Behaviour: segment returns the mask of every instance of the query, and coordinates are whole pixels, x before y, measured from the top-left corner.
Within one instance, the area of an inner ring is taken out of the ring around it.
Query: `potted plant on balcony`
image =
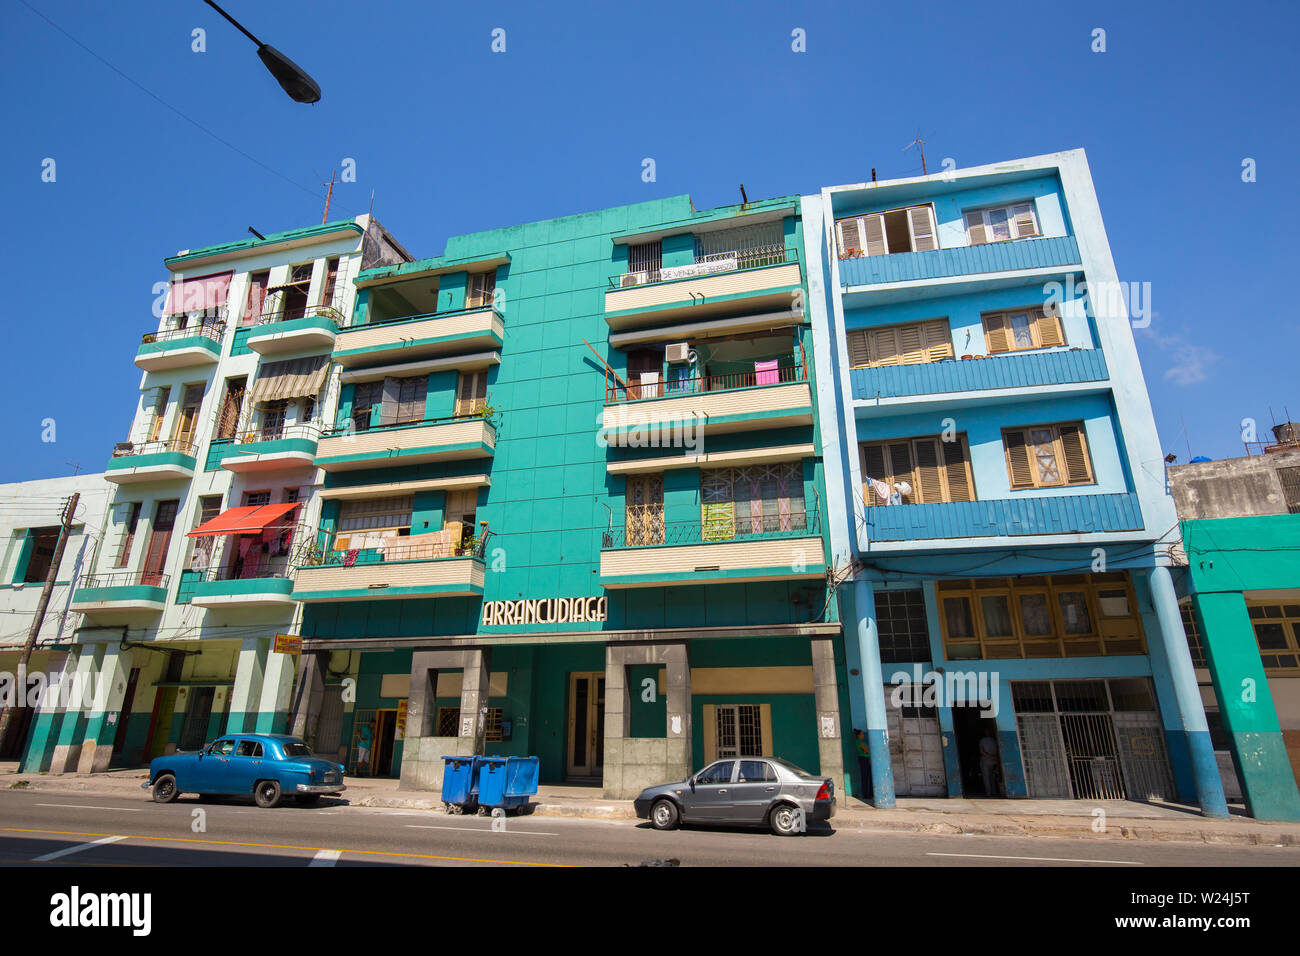
[[[142,344],[150,344],[156,341],[156,333],[147,333],[142,336]]]

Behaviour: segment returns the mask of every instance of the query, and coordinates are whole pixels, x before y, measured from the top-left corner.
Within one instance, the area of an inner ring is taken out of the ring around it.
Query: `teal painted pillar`
[[[1006,798],[1028,798],[1027,783],[1009,682],[998,681],[993,687],[995,698],[992,702],[996,706],[995,720],[1003,782]]]
[[[132,660],[132,652],[115,645],[108,645],[103,650],[93,689],[93,704],[86,723],[86,728],[78,762],[78,773],[100,773],[109,769],[119,723],[127,717],[122,711]]]
[[[258,733],[287,733],[289,725],[289,709],[296,669],[297,655],[272,652],[267,657],[256,722],[256,728]]]
[[[1168,567],[1158,566],[1149,572],[1152,602],[1159,622],[1159,632],[1185,733],[1199,802],[1203,815],[1216,818],[1227,818],[1229,814],[1190,654],[1182,624],[1176,593]]]
[[[53,678],[45,688],[32,721],[27,746],[20,764],[20,771],[27,773],[50,771],[65,715],[64,708],[52,688]],[[63,663],[61,673],[69,675],[75,672],[82,647],[72,647]],[[72,720],[78,716],[74,710]]]
[[[862,671],[858,642],[851,638],[846,627],[845,651],[846,665],[849,673],[845,682],[845,687],[849,703],[850,725],[842,731],[851,755],[846,776],[854,786],[852,795],[864,800],[869,799],[866,791],[871,783],[865,779],[858,783],[859,774],[857,742],[852,730],[866,727],[866,707],[862,683],[860,679]],[[854,623],[857,619],[852,589],[839,589],[841,621]]]
[[[1233,758],[1249,812],[1258,820],[1293,822],[1300,821],[1300,798],[1254,631],[1242,592],[1193,593],[1192,600],[1205,645],[1207,660],[1225,728],[1231,737]]]
[[[232,688],[225,733],[253,732],[256,723],[270,643],[267,638],[246,638],[241,641],[234,684]]]
[[[70,656],[62,674],[58,692],[63,716],[49,771],[56,773],[74,772],[78,769],[82,743],[87,724],[87,715],[93,705],[90,696],[104,651],[104,645],[84,645],[74,659]]]
[[[869,743],[872,778],[873,805],[877,808],[893,808],[895,804],[895,793],[888,742],[888,733],[874,594],[871,581],[859,580],[854,582],[854,599],[857,615],[857,640],[866,718],[865,735]]]

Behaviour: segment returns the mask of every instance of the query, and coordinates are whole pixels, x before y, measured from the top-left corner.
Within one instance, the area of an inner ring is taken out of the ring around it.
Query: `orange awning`
[[[188,533],[187,536],[196,537],[251,533],[259,533],[298,507],[299,502],[238,507],[227,510]]]

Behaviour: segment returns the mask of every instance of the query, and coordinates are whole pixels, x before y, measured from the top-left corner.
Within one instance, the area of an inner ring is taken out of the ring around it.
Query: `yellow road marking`
[[[560,864],[458,857],[362,849],[338,850],[347,853],[462,862],[528,866],[563,867],[567,865]],[[218,845],[255,848],[301,850],[315,853],[335,848],[329,848],[261,843],[254,843],[147,835],[128,835],[123,838],[209,845]],[[40,829],[1,827],[0,832],[33,833],[67,836],[88,836],[95,837],[114,836],[114,834],[74,831],[63,831]]]

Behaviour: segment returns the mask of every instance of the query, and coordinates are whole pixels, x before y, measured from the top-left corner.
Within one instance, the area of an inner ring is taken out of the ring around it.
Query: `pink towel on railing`
[[[756,384],[759,385],[778,384],[779,380],[778,361],[776,360],[755,362]]]

